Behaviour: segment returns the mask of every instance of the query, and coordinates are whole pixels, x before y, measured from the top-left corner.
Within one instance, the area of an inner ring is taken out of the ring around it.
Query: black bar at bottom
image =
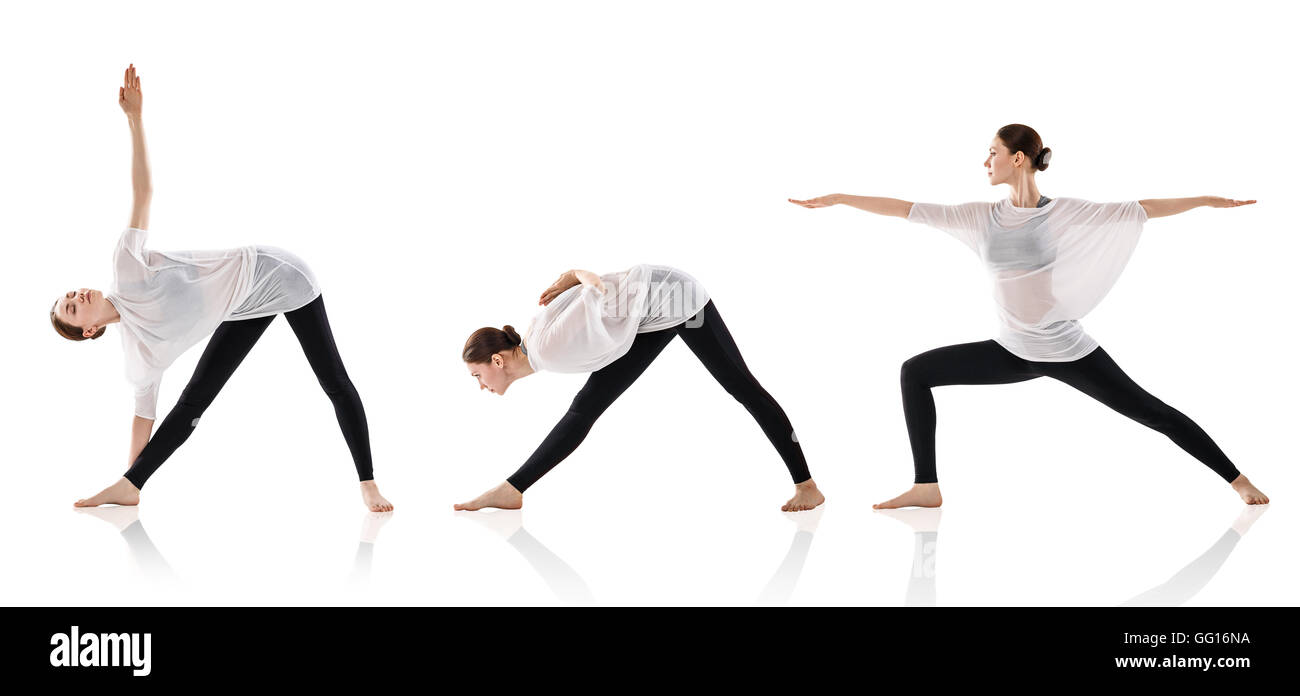
[[[442,688],[495,688],[486,680],[500,679],[505,690],[551,686],[616,688],[616,683],[591,681],[604,672],[619,680],[617,687],[663,685],[674,690],[755,681],[763,688],[800,687],[801,675],[825,687],[828,679],[847,678],[865,688],[886,677],[920,685],[935,680],[1019,679],[1033,677],[1158,681],[1212,678],[1238,679],[1293,672],[1297,608],[1188,608],[1154,609],[1005,608],[573,609],[501,608],[100,608],[6,608],[0,660],[5,678],[32,676],[44,684],[114,682],[126,686],[162,683],[196,686],[255,684],[268,678],[303,686],[374,677],[390,685],[414,683]]]

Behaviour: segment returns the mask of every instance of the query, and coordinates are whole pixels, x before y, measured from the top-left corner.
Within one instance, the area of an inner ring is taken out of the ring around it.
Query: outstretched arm
[[[544,290],[539,299],[539,305],[545,306],[561,294],[571,288],[580,284],[595,288],[599,292],[603,294],[605,290],[603,283],[598,275],[592,272],[583,270],[569,270],[562,274],[551,286]]]
[[[130,220],[130,227],[147,229],[152,192],[151,178],[141,116],[142,108],[142,96],[140,88],[140,80],[132,64],[125,72],[123,85],[119,90],[119,104],[127,116],[132,138],[133,156],[132,163],[133,207]]]
[[[1149,218],[1155,218],[1173,215],[1187,211],[1197,207],[1206,206],[1220,208],[1234,207],[1256,203],[1256,200],[1237,200],[1212,196],[1202,196],[1198,197],[1161,199],[1147,199],[1138,201]]]
[[[832,194],[808,200],[787,199],[792,203],[808,208],[819,208],[842,204],[872,213],[907,218],[912,208],[912,202],[892,198],[857,196],[842,194]]]

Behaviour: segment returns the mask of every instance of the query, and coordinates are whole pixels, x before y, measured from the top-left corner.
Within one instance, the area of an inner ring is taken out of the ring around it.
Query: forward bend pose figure
[[[520,509],[525,491],[577,448],[599,416],[634,382],[673,338],[679,335],[720,384],[751,413],[786,464],[795,485],[795,494],[781,509],[787,511],[812,510],[825,500],[813,481],[791,423],[778,403],[768,394],[750,372],[712,300],[699,282],[684,272],[667,266],[639,265],[628,270],[599,276],[589,271],[569,270],[541,294],[539,302],[543,307],[522,336],[512,327],[478,329],[466,341],[461,357],[481,388],[503,396],[513,382],[541,370],[591,374],[563,417],[528,460],[503,483],[471,501],[453,506],[458,510],[476,510],[487,507]]]
[[[915,467],[915,486],[874,508],[937,507],[942,504],[935,464],[936,413],[931,388],[944,385],[1012,383],[1047,376],[1066,383],[1124,415],[1162,433],[1229,483],[1247,504],[1263,504],[1269,501],[1233,464],[1208,435],[1188,417],[1148,393],[1126,375],[1093,338],[1085,334],[1078,320],[1097,305],[1116,281],[1134,249],[1146,219],[1172,215],[1203,206],[1226,208],[1256,203],[1209,196],[1102,203],[1070,198],[1050,199],[1040,194],[1034,175],[1048,168],[1051,151],[1031,127],[1015,123],[998,130],[984,163],[990,185],[1009,185],[1010,196],[1000,201],[945,205],[914,203],[897,199],[836,194],[791,202],[811,209],[843,204],[877,214],[896,216],[944,230],[966,244],[980,257],[990,274],[1002,325],[997,339],[938,348],[913,357],[903,363],[901,374],[903,405]]]
[[[319,287],[309,267],[299,257],[276,247],[254,246],[208,251],[158,251],[146,247],[152,188],[142,123],[141,82],[133,66],[127,68],[118,98],[132,131],[134,204],[129,225],[114,248],[114,282],[109,293],[81,287],[58,298],[49,312],[52,326],[62,337],[76,341],[101,338],[109,324],[120,324],[128,381],[135,387],[135,407],[128,470],[122,478],[94,496],[75,502],[79,508],[107,504],[136,505],[146,480],[187,439],[214,398],[276,315],[284,313],[321,385],[332,402],[360,479],[363,502],[373,512],[392,510],[393,506],[380,494],[373,478],[367,423],[362,402],[348,376],[333,338]],[[179,355],[207,335],[212,335],[187,386],[157,432],[153,433],[158,390],[163,373]]]

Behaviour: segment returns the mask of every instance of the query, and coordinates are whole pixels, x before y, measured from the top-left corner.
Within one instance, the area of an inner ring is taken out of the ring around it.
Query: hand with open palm
[[[1253,204],[1257,202],[1255,199],[1247,200],[1239,200],[1210,196],[1206,196],[1206,205],[1210,207],[1223,208],[1237,207],[1237,206]]]
[[[124,84],[119,89],[119,104],[128,117],[135,118],[140,117],[142,109],[142,95],[140,87],[141,82],[132,63],[124,72]]]
[[[834,206],[841,202],[838,194],[831,194],[806,200],[798,200],[791,198],[787,200],[794,204],[807,208],[818,208]]]
[[[580,283],[574,271],[571,270],[564,273],[550,286],[544,290],[539,299],[539,305],[546,306],[557,297],[564,292]]]

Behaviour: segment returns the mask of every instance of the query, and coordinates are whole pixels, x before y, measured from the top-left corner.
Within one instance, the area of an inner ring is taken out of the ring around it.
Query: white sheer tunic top
[[[1096,203],[1074,198],[1041,199],[1036,208],[1016,208],[1007,198],[996,203],[976,202],[952,206],[914,203],[907,220],[938,228],[959,239],[979,255],[989,273],[1001,323],[997,342],[1011,353],[1029,361],[1060,362],[1079,360],[1097,347],[1099,343],[1085,333],[1078,321],[1098,304],[1116,282],[1136,246],[1147,216],[1139,202]]]
[[[608,365],[628,352],[637,334],[668,329],[684,323],[701,311],[710,299],[705,289],[695,278],[680,270],[667,266],[642,264],[627,270],[600,276],[606,290],[603,294],[593,288],[581,285],[568,289],[553,300],[532,319],[523,337],[523,346],[532,369],[572,373],[592,372]]]
[[[315,300],[321,293],[314,276],[303,261],[287,251],[268,246],[247,246],[231,249],[196,251],[158,251],[145,248],[148,231],[129,227],[122,235],[114,251],[114,279],[112,288],[105,296],[119,312],[127,381],[135,388],[135,415],[155,420],[159,385],[164,371],[187,349],[214,331],[222,321],[256,318],[295,310]]]

